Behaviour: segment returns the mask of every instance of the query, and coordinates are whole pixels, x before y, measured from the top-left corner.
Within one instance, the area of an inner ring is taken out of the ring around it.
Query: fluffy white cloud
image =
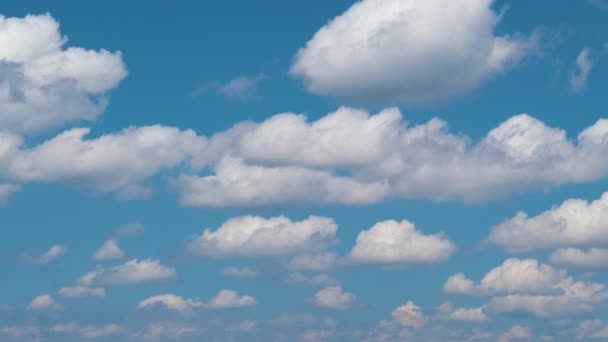
[[[532,333],[528,327],[520,326],[513,326],[506,332],[499,337],[499,342],[509,342],[517,340],[528,340],[528,341],[532,339]]]
[[[309,90],[314,93],[363,100],[416,103],[424,103],[465,94],[476,88],[479,84],[520,61],[535,43],[517,35],[495,36],[494,31],[499,19],[492,9],[493,0],[457,0],[446,3],[440,0],[365,0],[356,3],[344,13],[320,29],[297,55],[291,73],[303,78]]]
[[[161,281],[174,278],[176,274],[175,269],[161,264],[159,260],[147,259],[141,260],[133,259],[121,265],[107,268],[99,268],[82,276],[79,280],[79,284],[83,286],[90,286],[95,284],[106,285],[124,285],[157,281]]]
[[[587,82],[589,74],[593,66],[593,63],[590,57],[591,50],[588,48],[584,48],[579,54],[576,59],[576,70],[571,73],[570,78],[570,86],[573,92],[580,92],[584,90],[587,86]]]
[[[221,290],[217,295],[204,305],[208,308],[215,309],[220,309],[233,308],[254,306],[256,304],[256,300],[254,297],[246,295],[240,296],[236,291],[230,290]]]
[[[109,324],[104,326],[98,327],[90,325],[82,326],[73,322],[69,323],[52,325],[51,330],[52,332],[74,335],[78,335],[85,339],[95,339],[118,334],[122,330],[120,326],[116,324]]]
[[[356,299],[356,296],[353,294],[345,291],[339,286],[331,286],[323,289],[319,291],[315,294],[314,301],[316,306],[326,308],[334,309],[338,310],[342,310],[350,308]]]
[[[34,298],[28,305],[27,309],[31,311],[54,310],[59,310],[63,307],[56,302],[54,298],[50,295],[46,294]]]
[[[422,309],[411,301],[406,302],[408,303],[398,307],[392,312],[392,316],[395,322],[399,324],[404,327],[413,328],[419,328],[423,326],[428,320],[422,311]]]
[[[307,122],[306,116],[287,113],[276,115],[260,123],[244,122],[210,137],[205,147],[193,160],[193,168],[205,170],[202,176],[185,172],[173,182],[183,204],[188,206],[239,207],[289,206],[315,203],[370,204],[393,197],[441,200],[460,199],[467,201],[480,201],[555,185],[593,181],[608,175],[608,163],[602,154],[608,147],[608,120],[600,120],[580,133],[577,140],[569,139],[563,130],[547,126],[542,122],[526,114],[517,115],[500,124],[474,145],[468,136],[451,133],[443,120],[435,119],[423,124],[411,125],[404,121],[398,109],[386,109],[375,115],[352,108],[341,108],[315,121]]]
[[[195,299],[185,299],[179,296],[172,294],[165,294],[151,297],[142,301],[137,305],[137,309],[143,309],[152,306],[160,304],[164,305],[167,309],[181,312],[190,310],[204,306],[203,303]]]
[[[0,113],[0,127],[14,131],[33,132],[79,120],[93,120],[104,110],[107,102],[107,93],[116,86],[127,74],[120,52],[86,50],[79,47],[64,48],[68,39],[62,36],[59,30],[59,23],[49,15],[31,15],[21,18],[8,18],[0,15]]]
[[[93,297],[105,297],[106,293],[104,288],[91,287],[83,286],[76,285],[78,286],[66,287],[61,288],[58,292],[58,295],[65,298],[72,298]]]
[[[237,267],[232,266],[225,268],[223,271],[223,275],[229,277],[250,278],[256,277],[258,274],[256,270],[252,268],[248,267],[239,268]]]
[[[125,253],[118,245],[116,240],[109,240],[104,242],[104,244],[97,250],[95,252],[92,256],[93,260],[105,260],[122,259],[126,257]]]
[[[38,264],[48,264],[54,261],[67,253],[67,247],[59,245],[53,245],[49,250],[42,255],[37,257],[26,257],[27,261],[31,263]]]
[[[457,274],[449,279],[444,286],[444,292],[471,295],[486,295],[495,296],[485,307],[486,311],[499,313],[525,311],[540,317],[558,317],[591,310],[598,304],[608,300],[608,293],[602,284],[580,281],[576,281],[564,271],[545,264],[541,264],[533,259],[508,259],[500,266],[493,269],[484,276],[480,284],[476,285],[461,274]]]
[[[176,128],[157,125],[136,128],[131,127],[114,134],[108,134],[92,139],[83,139],[90,131],[85,128],[70,129],[31,149],[21,148],[22,142],[19,138],[12,138],[13,142],[0,153],[0,175],[18,182],[61,182],[98,192],[119,192],[124,196],[144,195],[150,191],[142,183],[162,170],[178,166],[203,148],[206,139],[198,136],[191,130],[182,131]]]
[[[399,264],[435,262],[447,259],[453,252],[455,248],[453,243],[441,234],[429,235],[425,235],[418,231],[412,223],[406,220],[399,222],[392,220],[377,223],[368,230],[360,232],[357,238],[356,243],[349,255],[349,259],[356,263],[392,263]]]
[[[452,303],[447,302],[442,304],[439,308],[440,316],[443,319],[457,321],[479,322],[486,321],[488,318],[485,312],[485,308],[484,306],[476,308],[459,308],[455,307]]]
[[[552,263],[560,265],[581,268],[604,268],[608,267],[606,263],[608,259],[608,249],[592,248],[587,250],[583,250],[572,248],[568,248],[564,249],[560,249],[551,254],[550,259]]]
[[[540,249],[545,249],[558,247],[585,246],[597,244],[603,244],[608,243],[608,192],[603,194],[601,198],[590,203],[584,200],[574,199],[568,200],[560,205],[533,217],[528,217],[525,213],[521,212],[514,217],[494,227],[488,241],[513,252],[522,252]]]
[[[312,275],[308,275],[300,272],[296,272],[294,273],[290,273],[287,277],[287,282],[295,284],[303,284],[313,286],[326,285],[324,286],[333,285],[337,285],[340,283],[336,279],[325,273],[321,273]]]
[[[303,221],[295,222],[283,216],[266,219],[261,217],[249,216],[244,216],[230,219],[216,230],[206,229],[203,234],[190,242],[188,246],[190,251],[199,255],[226,256],[240,255],[253,256],[268,256],[310,251],[325,249],[335,241],[337,229],[335,222],[329,218],[311,216]]]

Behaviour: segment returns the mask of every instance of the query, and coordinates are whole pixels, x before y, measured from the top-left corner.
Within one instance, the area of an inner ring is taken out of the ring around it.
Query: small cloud
[[[218,91],[217,89],[218,94],[230,99],[242,100],[246,100],[257,95],[258,87],[260,82],[266,78],[266,76],[262,74],[251,76],[241,76],[234,78],[227,83],[219,87]]]
[[[588,48],[584,48],[577,57],[576,62],[576,69],[571,73],[570,78],[570,86],[573,92],[577,93],[581,92],[586,89],[589,73],[591,72],[593,65],[590,55],[592,51]]]
[[[54,261],[67,253],[67,249],[65,246],[57,245],[53,245],[49,250],[42,255],[37,257],[26,256],[25,261],[29,263],[43,265],[48,264]]]
[[[105,297],[106,293],[104,288],[95,288],[84,286],[74,286],[70,287],[63,287],[58,291],[58,295],[65,298],[72,298],[93,297]]]
[[[61,310],[62,306],[55,301],[51,295],[45,294],[46,295],[41,295],[33,299],[29,304],[27,308],[30,311],[36,311],[57,310]]]
[[[109,260],[122,259],[126,257],[126,253],[119,247],[116,240],[108,240],[93,254],[92,259],[98,261],[105,260]]]
[[[113,236],[118,239],[121,238],[133,236],[141,234],[145,231],[145,227],[142,224],[138,223],[131,223],[129,224],[121,225],[114,230]]]
[[[232,266],[225,268],[223,271],[223,275],[227,277],[248,278],[252,278],[257,276],[258,274],[256,270],[252,268],[248,267],[239,268],[237,267]]]
[[[349,309],[356,299],[355,295],[351,293],[343,291],[343,289],[339,286],[331,286],[326,288],[325,288],[316,293],[314,300],[315,300],[315,305],[319,307],[340,310]]]

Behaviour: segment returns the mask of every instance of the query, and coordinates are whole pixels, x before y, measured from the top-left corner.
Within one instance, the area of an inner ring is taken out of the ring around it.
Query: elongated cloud
[[[141,260],[133,259],[121,265],[105,268],[99,268],[94,271],[88,272],[79,279],[79,284],[83,286],[91,286],[96,284],[103,285],[125,285],[150,282],[162,281],[170,279],[175,277],[176,273],[175,269],[161,264],[159,260],[147,259]]]

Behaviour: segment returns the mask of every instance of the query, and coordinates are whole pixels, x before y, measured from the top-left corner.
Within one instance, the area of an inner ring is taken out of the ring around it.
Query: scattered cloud
[[[29,256],[25,257],[26,261],[30,263],[43,265],[51,263],[67,253],[67,247],[60,245],[53,245],[49,250],[42,255],[37,257],[31,257]]]
[[[330,286],[321,290],[316,293],[314,299],[315,305],[319,307],[332,309],[339,310],[344,310],[350,308],[355,301],[357,297],[353,294],[345,291],[339,286]]]
[[[127,237],[134,236],[141,234],[145,231],[145,228],[143,224],[139,223],[128,223],[130,224],[125,224],[120,226],[115,229],[114,228],[113,236],[118,239]]]
[[[242,76],[236,77],[232,79],[228,82],[218,87],[217,92],[221,95],[229,99],[234,99],[243,101],[249,99],[258,95],[258,90],[259,84],[267,77],[262,74],[251,76]]]
[[[41,295],[33,299],[26,308],[30,311],[38,311],[57,310],[61,310],[62,306],[56,302],[54,298],[48,294],[44,294],[46,295]]]
[[[215,309],[223,309],[232,308],[247,307],[256,305],[256,300],[254,297],[246,295],[240,296],[236,291],[230,290],[221,290],[217,295],[204,305],[208,308]]]
[[[223,271],[223,275],[227,277],[248,278],[252,278],[258,276],[258,272],[255,269],[248,267],[239,268],[234,266],[226,267]]]
[[[193,309],[202,307],[203,303],[195,299],[185,299],[179,296],[172,294],[165,294],[151,297],[142,301],[137,305],[137,309],[142,309],[146,308],[160,304],[164,305],[167,309],[181,312],[188,311]]]
[[[442,304],[439,308],[440,318],[453,321],[474,322],[483,322],[489,319],[485,313],[485,308],[484,306],[476,308],[461,308],[455,307],[451,302],[447,302]]]
[[[77,286],[68,287],[64,287],[59,290],[57,294],[62,297],[67,298],[72,298],[95,297],[105,297],[106,293],[104,288],[93,287],[81,286],[77,285]]]
[[[89,286],[97,284],[102,285],[125,285],[150,282],[162,281],[174,278],[176,274],[175,269],[161,264],[159,260],[149,259],[145,259],[140,261],[137,259],[133,259],[121,265],[106,268],[101,267],[82,276],[79,280],[79,285],[85,286]]]
[[[97,250],[96,250],[92,257],[93,260],[101,261],[104,260],[109,260],[122,259],[126,257],[126,253],[119,247],[116,240],[108,240]]]
[[[303,284],[311,286],[324,286],[337,285],[340,283],[336,279],[325,273],[321,273],[312,275],[308,275],[304,273],[299,272],[289,273],[286,279],[287,283],[298,284]]]
[[[73,322],[69,323],[52,325],[51,331],[58,333],[73,335],[77,335],[85,339],[95,339],[118,334],[122,329],[119,325],[115,324],[109,324],[104,326],[98,327],[90,325],[82,326],[76,323]]]
[[[526,340],[530,341],[532,338],[532,333],[528,327],[520,326],[513,326],[506,332],[499,337],[499,342],[508,342],[520,340]]]
[[[592,71],[593,63],[590,57],[591,51],[589,48],[584,48],[577,57],[576,62],[576,70],[571,73],[570,78],[570,86],[573,92],[577,93],[582,91],[586,89],[589,73]]]

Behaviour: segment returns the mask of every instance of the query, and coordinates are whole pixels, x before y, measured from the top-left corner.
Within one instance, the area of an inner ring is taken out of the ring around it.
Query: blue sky
[[[204,2],[173,4],[151,0],[143,7],[116,1],[92,2],[9,1],[0,7],[0,225],[4,234],[0,242],[0,341],[255,341],[563,341],[608,339],[608,278],[605,273],[608,256],[608,170],[608,126],[605,95],[608,84],[608,3],[602,0],[568,1],[415,0]]]

